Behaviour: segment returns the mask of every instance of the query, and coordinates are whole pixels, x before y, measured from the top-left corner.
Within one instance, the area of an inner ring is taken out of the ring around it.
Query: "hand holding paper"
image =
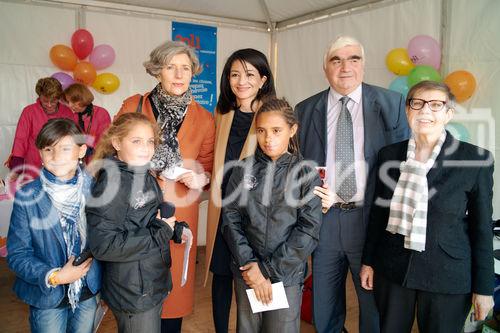
[[[255,313],[285,308],[289,307],[283,283],[281,282],[270,285],[272,294],[274,295],[271,301],[267,304],[262,303],[257,299],[256,294],[254,289],[246,289],[247,294],[253,313]]]

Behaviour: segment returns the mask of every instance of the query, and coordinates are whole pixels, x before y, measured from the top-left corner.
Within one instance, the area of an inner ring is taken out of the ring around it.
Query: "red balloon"
[[[94,41],[92,36],[90,32],[84,29],[77,29],[73,34],[71,40],[71,44],[74,51],[76,55],[79,59],[83,59],[87,57],[92,51],[94,46]]]

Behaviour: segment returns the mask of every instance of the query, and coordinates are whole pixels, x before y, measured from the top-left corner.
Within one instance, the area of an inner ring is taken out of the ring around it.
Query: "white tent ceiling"
[[[88,8],[102,8],[135,12],[143,12],[170,16],[184,19],[205,20],[222,23],[239,24],[243,27],[250,27],[268,29],[281,28],[293,24],[343,12],[386,0],[39,0],[34,2],[47,2],[82,5]]]

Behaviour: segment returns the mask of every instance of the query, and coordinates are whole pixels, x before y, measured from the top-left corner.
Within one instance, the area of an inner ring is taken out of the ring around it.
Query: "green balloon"
[[[410,72],[408,76],[408,85],[410,88],[416,84],[422,81],[426,81],[426,80],[439,82],[443,81],[440,75],[434,67],[426,65],[420,65],[413,68]]]

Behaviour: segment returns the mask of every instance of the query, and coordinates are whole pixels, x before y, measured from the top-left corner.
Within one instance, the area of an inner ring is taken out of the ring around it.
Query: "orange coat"
[[[181,183],[168,180],[166,181],[158,180],[164,194],[164,200],[172,202],[177,206],[175,215],[178,221],[184,221],[188,223],[194,238],[192,247],[190,251],[187,283],[181,288],[181,278],[185,244],[176,244],[170,241],[172,264],[171,270],[172,276],[173,288],[163,305],[162,318],[177,318],[187,316],[193,311],[194,299],[196,255],[196,245],[198,225],[198,214],[199,198],[201,191],[191,190]],[[210,173],[212,169],[215,134],[215,127],[213,115],[193,100],[188,106],[187,112],[177,135],[184,168],[194,170],[199,173],[205,171]],[[125,100],[117,116],[124,113],[136,111],[141,95],[135,95]],[[156,122],[148,97],[149,93],[145,93],[141,112],[154,122]]]
[[[221,211],[221,205],[222,195],[221,188],[223,177],[223,171],[227,146],[228,141],[234,115],[234,111],[233,110],[223,115],[216,111],[216,128],[215,145],[214,149],[215,153],[213,164],[210,191],[210,197],[208,205],[207,220],[206,251],[204,285],[206,285],[209,272]],[[254,117],[245,142],[240,155],[240,160],[249,156],[254,155],[257,144],[255,132],[255,117]]]

